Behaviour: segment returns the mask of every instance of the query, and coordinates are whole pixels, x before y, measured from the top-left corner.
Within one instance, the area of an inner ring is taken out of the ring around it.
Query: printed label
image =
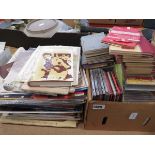
[[[137,118],[138,114],[139,113],[133,112],[135,113],[131,113],[129,117],[130,120],[133,120]]]
[[[93,110],[100,110],[105,109],[105,105],[101,104],[93,104]]]

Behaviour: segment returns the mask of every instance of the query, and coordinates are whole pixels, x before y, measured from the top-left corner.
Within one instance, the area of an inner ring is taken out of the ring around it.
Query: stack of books
[[[105,37],[102,38],[102,42],[112,45],[119,46],[126,48],[131,48],[134,49],[138,42],[140,42],[140,38],[141,34],[139,29],[130,27],[124,27],[114,26],[109,32],[109,34]]]
[[[121,63],[122,65],[122,69],[124,73],[124,90],[123,101],[155,101],[155,78],[154,80],[155,74],[155,49],[149,41],[143,36],[139,30],[135,28],[121,27],[118,29],[121,31],[115,31],[115,33],[118,33],[117,38],[119,40],[119,44],[114,42],[113,41],[109,48],[109,53],[110,55],[114,55],[117,63]],[[125,32],[122,30],[126,30]]]
[[[7,75],[1,83],[0,90],[1,94],[0,95],[0,112],[2,115],[0,121],[3,123],[22,124],[47,126],[68,127],[75,127],[79,121],[83,119],[84,107],[88,86],[88,84],[84,69],[80,68],[80,47],[62,46],[39,46],[35,49],[31,48],[27,50],[20,48],[18,49],[11,59],[9,63],[13,63],[12,64]]]
[[[113,66],[114,62],[113,56],[109,55],[109,46],[106,44],[101,42],[103,37],[105,37],[104,33],[102,32],[103,33],[98,33],[90,35],[88,35],[81,37],[81,44],[83,53],[82,54],[82,64],[84,68],[97,68],[102,67],[107,68]]]

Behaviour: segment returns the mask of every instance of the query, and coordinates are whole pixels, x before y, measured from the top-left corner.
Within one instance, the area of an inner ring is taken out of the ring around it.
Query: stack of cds
[[[91,87],[92,96],[93,100],[97,100],[112,101],[121,101],[122,99],[122,89],[116,76],[114,72],[112,71],[107,71],[107,72],[100,68],[101,69],[91,69],[90,71]]]

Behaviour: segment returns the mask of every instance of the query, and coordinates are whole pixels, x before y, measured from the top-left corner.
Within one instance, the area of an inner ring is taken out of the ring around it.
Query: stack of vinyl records
[[[103,32],[101,33],[99,33],[85,36],[81,37],[81,44],[83,53],[82,54],[82,64],[84,68],[95,68],[102,67],[107,68],[113,66],[114,62],[113,56],[109,55],[109,46],[103,43],[101,43],[103,37],[105,36]]]
[[[155,101],[155,78],[154,80],[155,74],[155,49],[152,45],[144,36],[140,35],[139,40],[139,42],[137,38],[136,42],[133,42],[132,38],[139,36],[138,31],[141,32],[137,29],[137,33],[133,33],[130,31],[128,32],[126,28],[126,33],[122,32],[124,31],[119,31],[119,33],[129,39],[128,42],[124,40],[125,44],[131,44],[135,46],[131,48],[122,46],[118,46],[118,44],[114,44],[110,45],[109,50],[110,55],[115,55],[116,61],[116,62],[121,63],[122,63],[122,69],[124,73],[125,78],[124,85],[124,90],[123,101],[140,101],[138,102],[147,101]],[[135,31],[136,31],[134,27],[133,29]],[[130,36],[132,33],[132,37]],[[132,30],[132,28],[129,29]]]
[[[97,68],[99,69],[90,69],[90,77],[91,85],[92,99],[95,100],[113,101],[121,101],[122,99],[122,89],[114,71],[105,71],[101,68]]]
[[[0,109],[1,117],[0,122],[5,123],[17,124],[36,125],[45,126],[68,127],[76,127],[77,123],[83,119],[84,108],[86,100],[86,96],[88,87],[88,84],[84,69],[80,68],[80,47],[60,46],[39,46],[35,49],[30,49],[26,50],[22,48],[19,48],[12,57],[8,64],[2,66],[3,72],[4,73],[3,78],[5,78],[1,81],[0,90]]]

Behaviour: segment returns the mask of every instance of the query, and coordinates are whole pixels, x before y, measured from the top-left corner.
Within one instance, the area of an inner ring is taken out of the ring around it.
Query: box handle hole
[[[142,125],[145,126],[150,122],[151,118],[152,117],[147,117],[143,123]]]
[[[102,121],[102,125],[105,125],[107,122],[108,117],[103,117]]]

